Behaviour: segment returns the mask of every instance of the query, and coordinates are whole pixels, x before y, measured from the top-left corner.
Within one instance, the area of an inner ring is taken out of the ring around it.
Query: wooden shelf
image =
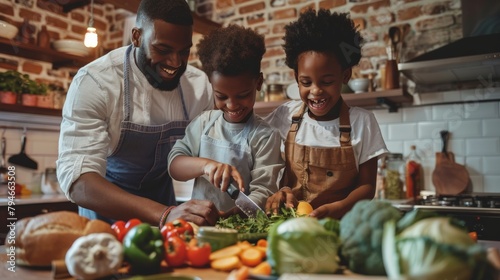
[[[32,44],[26,44],[11,40],[0,38],[0,45],[1,53],[7,54],[20,57],[52,63],[54,69],[65,67],[78,68],[84,66],[96,58],[90,56],[86,57],[82,57],[59,52],[50,48],[41,48],[36,45]]]
[[[42,115],[55,116],[61,116],[63,112],[59,109],[55,109],[36,107],[26,106],[15,104],[6,104],[0,103],[0,111],[5,112],[23,113],[30,114]]]
[[[400,88],[391,90],[380,91],[361,93],[357,94],[351,93],[342,94],[344,101],[350,106],[363,107],[369,109],[387,108],[390,112],[394,112],[404,104],[412,104],[413,100],[413,96]],[[262,116],[267,115],[280,105],[291,100],[289,99],[284,100],[267,102],[256,102],[254,109],[255,113]]]

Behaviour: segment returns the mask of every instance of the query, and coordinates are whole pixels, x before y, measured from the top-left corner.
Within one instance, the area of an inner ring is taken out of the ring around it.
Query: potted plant
[[[0,73],[0,102],[8,104],[16,104],[17,102],[18,93],[21,91],[21,87],[23,80],[20,72],[9,70],[4,72]]]
[[[48,94],[48,85],[44,83],[37,83],[37,93],[36,91],[37,99],[37,105],[38,107],[47,108],[53,108],[53,95]]]
[[[21,87],[22,99],[22,105],[27,106],[37,106],[37,101],[38,83],[35,81],[30,79],[28,74],[24,74],[22,75],[23,79],[23,82]]]

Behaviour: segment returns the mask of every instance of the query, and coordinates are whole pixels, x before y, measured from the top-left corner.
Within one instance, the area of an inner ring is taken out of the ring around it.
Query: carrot
[[[231,245],[233,246],[226,247],[211,253],[209,258],[211,261],[219,259],[233,256],[237,256],[244,250],[237,245]]]
[[[266,261],[264,261],[255,267],[250,269],[250,273],[252,274],[259,275],[267,275],[267,276],[271,275],[272,270],[271,265]]]
[[[243,250],[252,246],[249,242],[245,240],[246,241],[241,241],[237,242],[237,244],[236,245],[242,249],[243,249]]]
[[[468,233],[471,238],[474,242],[477,242],[478,239],[477,232],[470,232]]]
[[[256,246],[263,247],[267,247],[267,240],[265,239],[259,239],[256,244]]]
[[[267,254],[267,247],[258,246],[254,246],[254,248],[255,248],[263,253],[264,256],[268,255]]]
[[[242,263],[247,266],[254,267],[261,263],[263,259],[264,255],[260,250],[254,247],[251,247],[246,249],[241,252],[240,257]]]
[[[218,259],[215,260],[211,262],[211,267],[216,270],[226,271],[230,271],[237,268],[241,267],[241,263],[238,257],[236,256],[229,256],[231,257],[226,257]]]

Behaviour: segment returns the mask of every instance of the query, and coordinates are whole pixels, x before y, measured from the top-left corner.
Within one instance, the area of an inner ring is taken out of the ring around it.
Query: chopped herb
[[[268,233],[270,226],[279,221],[288,219],[298,217],[294,208],[282,208],[280,214],[274,214],[268,217],[262,212],[258,212],[255,218],[244,218],[239,215],[233,215],[226,218],[221,218],[216,222],[216,227],[223,228],[227,228],[236,229],[240,233]]]

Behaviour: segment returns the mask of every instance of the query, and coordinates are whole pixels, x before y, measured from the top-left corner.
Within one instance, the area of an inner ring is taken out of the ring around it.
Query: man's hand
[[[219,211],[212,202],[204,200],[189,200],[173,209],[167,217],[167,221],[172,221],[179,218],[192,222],[200,226],[214,226],[219,218]]]
[[[281,207],[285,207],[289,208],[297,206],[298,202],[294,195],[289,187],[283,187],[277,192],[268,198],[266,204],[266,214],[269,215],[273,213],[274,214],[278,214],[280,210]]]

